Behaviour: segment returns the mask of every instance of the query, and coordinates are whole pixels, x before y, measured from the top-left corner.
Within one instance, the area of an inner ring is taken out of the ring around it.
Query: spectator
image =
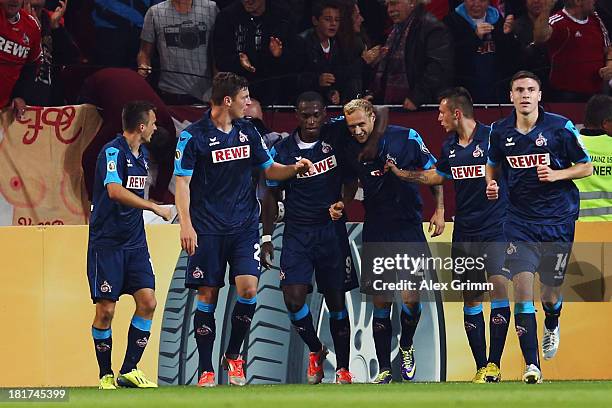
[[[0,4],[0,39],[3,43],[0,47],[0,70],[2,81],[0,81],[0,109],[10,105],[16,118],[20,118],[25,111],[25,102],[22,97],[24,85],[33,80],[35,69],[34,63],[40,61],[41,51],[41,36],[40,27],[35,18],[22,9],[23,0],[3,0]]]
[[[542,45],[535,44],[533,40],[534,22],[542,12],[546,4],[546,0],[526,0],[526,13],[516,19],[513,27],[513,31],[516,38],[520,45],[519,60],[518,64],[520,69],[530,71],[534,73],[543,80],[543,94],[548,95],[549,60],[546,48]]]
[[[281,91],[283,86],[289,84],[288,74],[294,71],[294,56],[290,54],[295,51],[295,32],[292,27],[292,13],[281,1],[269,0],[237,0],[221,11],[217,18],[213,35],[215,65],[219,70],[232,72],[248,78],[251,95],[265,105],[286,101]]]
[[[402,104],[406,110],[415,110],[422,104],[435,102],[438,94],[449,85],[452,75],[453,50],[449,33],[445,26],[424,9],[424,0],[386,0],[387,10],[394,25],[385,48],[381,48],[375,60],[376,70],[374,81],[375,101],[390,104]]]
[[[45,8],[47,0],[30,0],[30,6],[33,13],[37,18],[41,27],[42,45],[42,55],[41,62],[34,80],[26,86],[25,95],[29,104],[39,106],[57,106],[65,104],[61,72],[63,66],[75,64],[79,61],[80,51],[64,26],[63,18],[68,4],[68,0],[60,0],[58,5],[53,12]]]
[[[312,23],[313,27],[300,34],[301,43],[298,48],[305,51],[304,62],[299,82],[301,91],[315,90],[326,98],[327,102],[336,105],[340,103],[342,93],[344,97],[344,88],[347,82],[344,67],[344,62],[341,58],[339,46],[336,37],[340,24],[340,5],[333,0],[326,0],[315,3],[312,12]]]
[[[218,12],[215,2],[208,0],[167,0],[152,7],[146,14],[141,37],[141,46],[138,55],[138,72],[145,77],[151,72],[151,60],[155,47],[159,56],[161,70],[158,85],[160,96],[167,105],[197,104],[209,98],[204,94],[211,89],[212,65],[209,46],[213,28]]]
[[[454,41],[455,49],[455,83],[468,89],[473,98],[474,102],[481,103],[503,102],[507,100],[506,79],[515,71],[513,61],[516,57],[512,53],[518,45],[512,33],[513,16],[508,16],[505,21],[497,9],[489,5],[489,0],[466,0],[456,7],[444,20],[450,31]]]
[[[594,0],[565,0],[565,8],[549,18],[552,4],[552,0],[547,0],[544,10],[534,22],[534,40],[536,44],[546,44],[551,62],[550,83],[554,100],[560,102],[585,102],[590,96],[603,90],[604,81],[609,82],[612,78],[612,51],[607,31],[600,19],[594,11]]]
[[[341,0],[341,9],[340,16],[341,20],[338,35],[337,34],[339,47],[341,53],[347,80],[341,100],[343,104],[363,94],[366,90],[364,84],[369,84],[371,80],[371,70],[367,63],[369,55],[367,52],[372,45],[368,35],[362,28],[363,19],[357,1],[353,0]]]
[[[580,132],[585,147],[590,156],[593,163],[593,175],[574,181],[580,192],[580,211],[578,221],[612,221],[612,180],[611,175],[612,163],[612,97],[607,95],[594,95],[587,103],[585,114],[584,127]]]
[[[144,17],[149,7],[159,2],[161,0],[94,0],[94,8],[92,14],[95,36],[95,44],[93,52],[93,59],[95,64],[105,67],[134,67],[139,47],[140,32],[143,26]]]
[[[173,122],[167,107],[147,82],[134,71],[123,68],[107,68],[98,71],[89,77],[83,86],[81,92],[80,102],[93,104],[100,108],[100,113],[103,119],[102,126],[83,154],[82,161],[87,191],[91,201],[97,155],[102,147],[122,131],[121,114],[122,108],[126,103],[135,99],[145,100],[154,104],[156,108],[157,123],[157,130],[151,142],[147,147],[151,154],[152,162],[157,165],[157,176],[149,192],[149,197],[156,202],[172,203],[173,199],[168,193],[168,185],[172,175],[175,149],[176,145],[176,133]]]
[[[603,22],[606,29],[608,33],[612,32],[612,3],[608,0],[596,0],[596,10],[599,16]]]

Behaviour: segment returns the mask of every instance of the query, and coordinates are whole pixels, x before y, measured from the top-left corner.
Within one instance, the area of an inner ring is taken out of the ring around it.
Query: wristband
[[[261,238],[261,242],[264,243],[273,241],[272,240],[272,239],[271,235],[263,235]]]

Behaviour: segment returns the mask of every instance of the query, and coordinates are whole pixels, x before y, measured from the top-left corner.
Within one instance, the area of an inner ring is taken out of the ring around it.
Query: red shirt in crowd
[[[41,30],[39,25],[35,18],[30,15],[24,10],[20,10],[16,22],[10,22],[7,17],[4,9],[0,7],[0,79],[0,109],[9,103],[13,88],[19,77],[21,70],[26,63],[31,63],[37,61],[41,55]]]
[[[570,15],[563,9],[550,17],[549,24],[552,28],[552,34],[547,44],[551,63],[550,83],[553,89],[559,90],[589,94],[602,92],[603,81],[599,74],[599,70],[605,66],[605,49],[610,46],[610,40],[608,34],[596,13],[592,14],[584,20],[578,20]]]

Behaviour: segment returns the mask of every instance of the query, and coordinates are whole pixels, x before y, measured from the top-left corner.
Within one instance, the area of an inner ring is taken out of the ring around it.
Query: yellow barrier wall
[[[84,386],[97,384],[97,369],[91,336],[91,324],[95,309],[90,300],[86,274],[87,226],[62,226],[58,227],[0,227],[0,320],[3,334],[0,341],[0,358],[3,368],[0,372],[0,387],[23,386]],[[561,321],[561,348],[553,362],[542,362],[545,379],[612,379],[612,354],[605,352],[612,342],[612,303],[565,303]],[[154,379],[157,375],[160,324],[168,288],[180,250],[178,225],[158,225],[146,227],[150,251],[156,275],[158,310],[153,323],[151,338],[140,367]],[[469,380],[474,372],[474,365],[463,327],[462,303],[445,303],[446,336],[448,351],[447,380]],[[117,372],[123,359],[127,329],[134,309],[133,301],[123,296],[117,307],[113,329],[113,368]],[[523,363],[516,335],[511,324],[502,364],[504,379],[518,379],[522,373]],[[576,241],[593,241],[612,240],[612,223],[586,223],[577,225]],[[444,236],[435,240],[449,239],[452,226],[449,222]],[[538,312],[540,332],[543,322],[543,312]],[[604,261],[609,264],[612,257],[608,250]],[[488,321],[488,307],[484,315]]]

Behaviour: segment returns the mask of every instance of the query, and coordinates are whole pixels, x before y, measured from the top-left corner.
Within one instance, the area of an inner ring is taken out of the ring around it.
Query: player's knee
[[[249,288],[244,288],[240,291],[239,296],[245,299],[252,299],[256,297],[257,293],[257,288],[255,287],[247,287]]]
[[[305,304],[291,299],[285,299],[285,304],[289,313],[296,313],[300,311],[304,305]]]
[[[147,316],[151,316],[154,314],[157,304],[155,297],[151,297],[143,300],[138,303],[137,308],[140,313],[138,313]]]
[[[96,319],[102,327],[110,327],[112,321],[114,316],[115,307],[115,303],[101,303],[97,304],[96,311]]]

